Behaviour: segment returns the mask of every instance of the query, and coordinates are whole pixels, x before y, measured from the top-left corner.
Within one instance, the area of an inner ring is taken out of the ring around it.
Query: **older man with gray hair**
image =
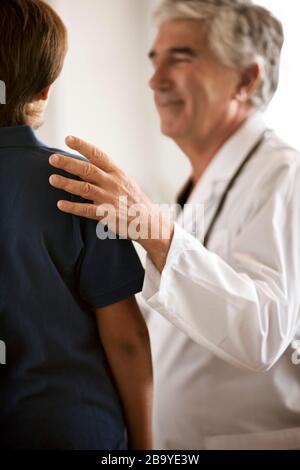
[[[154,432],[155,447],[161,449],[300,449],[300,376],[294,360],[300,317],[300,155],[265,127],[261,113],[276,92],[283,35],[281,24],[269,11],[246,0],[163,0],[156,13],[159,31],[149,56],[154,66],[154,74],[150,82],[160,117],[162,133],[174,140],[191,162],[191,177],[179,195],[179,204],[205,204],[205,236],[196,238],[193,225],[183,227],[184,211],[174,223],[163,214],[151,220],[152,228],[170,228],[169,237],[137,240],[148,252],[143,296],[151,312],[148,323],[151,333],[155,381]],[[103,203],[115,204],[117,197],[127,195],[129,204],[140,203],[146,217],[157,210],[153,202],[100,150],[78,139],[68,139],[69,146],[82,152],[91,162],[80,162],[61,157],[50,160],[53,165],[82,177],[86,183],[53,176],[50,183],[94,202],[80,205],[61,201],[59,206],[62,211],[97,219],[96,206]],[[119,216],[120,227],[125,225],[124,213]]]

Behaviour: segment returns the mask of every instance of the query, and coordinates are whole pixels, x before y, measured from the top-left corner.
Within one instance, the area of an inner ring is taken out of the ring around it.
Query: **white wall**
[[[189,167],[187,161],[171,141],[160,135],[159,122],[147,84],[151,74],[151,67],[147,59],[147,53],[151,45],[155,31],[151,25],[151,11],[157,0],[48,0],[62,17],[69,30],[70,48],[63,75],[56,84],[50,104],[47,121],[40,134],[44,140],[54,146],[63,147],[65,136],[71,133],[96,143],[129,173],[136,177],[142,186],[156,201],[171,202],[177,191],[188,175]],[[286,33],[286,43],[284,48],[280,88],[267,113],[267,120],[270,126],[275,128],[291,144],[300,148],[300,136],[298,118],[298,105],[300,101],[300,65],[297,48],[300,41],[300,32],[298,24],[300,9],[300,2],[293,0],[257,0],[257,2],[268,7],[283,21]]]
[[[271,128],[276,129],[285,140],[296,148],[300,149],[300,128],[299,117],[300,95],[300,66],[299,55],[300,33],[299,25],[300,11],[300,2],[296,0],[257,0],[256,3],[260,4],[273,12],[283,23],[285,35],[285,42],[282,55],[282,62],[279,88],[266,113],[266,119]]]
[[[149,0],[48,0],[61,16],[69,30],[69,50],[63,73],[55,85],[48,111],[46,123],[39,133],[45,141],[53,146],[64,147],[64,137],[69,134],[77,135],[98,145],[129,173],[138,178],[143,187],[155,197],[154,182],[156,178],[156,171],[154,146],[152,137],[151,98],[147,88],[147,48],[149,12],[146,7]]]

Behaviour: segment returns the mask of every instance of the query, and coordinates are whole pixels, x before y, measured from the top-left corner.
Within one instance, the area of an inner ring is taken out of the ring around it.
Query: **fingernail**
[[[49,181],[51,184],[55,184],[58,183],[58,177],[55,175],[51,175],[49,179]]]
[[[66,138],[66,142],[71,144],[75,142],[75,138],[73,136],[69,136]]]
[[[59,161],[59,156],[55,155],[51,155],[53,156],[50,156],[49,161],[51,164],[57,164]]]

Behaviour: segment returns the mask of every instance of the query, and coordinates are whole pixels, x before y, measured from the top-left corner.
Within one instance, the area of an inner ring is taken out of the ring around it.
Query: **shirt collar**
[[[253,146],[257,142],[259,138],[267,128],[261,113],[257,112],[249,117],[245,123],[229,138],[217,153],[205,171],[200,180],[195,187],[191,195],[191,199],[195,199],[203,201],[209,199],[214,191],[214,188],[223,187],[233,176]]]
[[[0,148],[11,147],[46,147],[37,137],[35,131],[29,126],[20,126],[6,127],[0,128]]]

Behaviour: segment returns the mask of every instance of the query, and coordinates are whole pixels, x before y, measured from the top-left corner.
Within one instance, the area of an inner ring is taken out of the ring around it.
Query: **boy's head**
[[[41,0],[0,0],[0,80],[6,84],[6,104],[0,105],[0,127],[8,126],[29,125],[37,129],[43,122],[43,114],[48,97],[50,87],[58,77],[62,69],[67,49],[67,31],[62,21],[50,6]]]

